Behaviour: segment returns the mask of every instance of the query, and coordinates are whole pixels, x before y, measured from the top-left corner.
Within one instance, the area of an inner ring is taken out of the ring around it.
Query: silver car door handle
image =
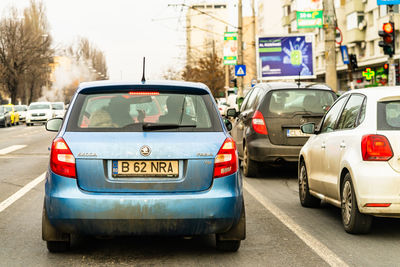
[[[323,143],[321,146],[321,148],[325,149],[326,147],[327,146]]]

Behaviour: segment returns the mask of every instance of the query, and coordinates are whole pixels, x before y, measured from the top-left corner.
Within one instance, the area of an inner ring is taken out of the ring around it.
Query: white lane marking
[[[339,258],[336,254],[323,244],[315,238],[308,233],[297,224],[288,216],[284,213],[276,206],[272,202],[267,199],[251,185],[244,180],[244,188],[258,201],[278,219],[287,227],[293,232],[302,240],[324,260],[331,266],[348,266],[343,260]]]
[[[7,147],[3,149],[0,149],[0,155],[4,155],[12,152],[23,148],[27,146],[25,145],[14,145]]]
[[[8,207],[27,193],[37,185],[45,179],[46,173],[45,171],[44,173],[39,176],[27,184],[15,193],[8,198],[2,202],[0,204],[0,213],[6,209]]]

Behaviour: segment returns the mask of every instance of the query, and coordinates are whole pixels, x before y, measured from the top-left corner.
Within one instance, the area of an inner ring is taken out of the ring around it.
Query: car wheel
[[[343,181],[341,188],[341,204],[342,222],[344,226],[346,232],[353,234],[364,234],[369,232],[372,224],[372,216],[360,213],[358,209],[356,197],[351,177],[349,173],[347,173]]]
[[[69,247],[70,243],[66,241],[46,241],[48,251],[53,253],[64,252],[69,249]]]
[[[216,248],[221,251],[230,252],[235,252],[240,248],[241,240],[218,240],[217,238],[216,243]]]
[[[243,155],[243,160],[242,164],[243,168],[243,174],[247,177],[256,177],[258,172],[258,167],[257,162],[254,161],[250,159],[248,152],[247,146],[245,144]]]
[[[305,162],[302,161],[300,164],[300,168],[298,180],[299,188],[299,197],[301,205],[305,207],[319,207],[321,200],[311,195],[309,191],[308,178]]]

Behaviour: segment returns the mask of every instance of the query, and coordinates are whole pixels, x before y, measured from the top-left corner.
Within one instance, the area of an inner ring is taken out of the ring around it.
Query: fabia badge
[[[140,150],[140,154],[143,156],[149,156],[151,154],[151,150],[149,146],[145,145],[141,147]]]

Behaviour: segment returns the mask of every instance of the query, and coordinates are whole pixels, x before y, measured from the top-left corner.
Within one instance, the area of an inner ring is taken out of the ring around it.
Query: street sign
[[[393,5],[400,4],[400,0],[377,0],[377,5]]]
[[[237,63],[237,54],[238,50],[237,41],[238,33],[236,32],[225,32],[224,35],[224,47],[223,51],[224,61],[224,65],[236,65]]]
[[[340,46],[342,57],[343,63],[345,64],[349,64],[349,58],[347,46],[343,45],[345,46]]]
[[[297,28],[322,28],[323,16],[323,11],[321,10],[316,10],[314,11],[298,11],[296,12],[297,20]]]
[[[336,44],[341,45],[343,41],[343,36],[341,31],[339,27],[336,27],[336,39],[335,37]]]
[[[235,76],[246,76],[246,65],[235,65]]]

